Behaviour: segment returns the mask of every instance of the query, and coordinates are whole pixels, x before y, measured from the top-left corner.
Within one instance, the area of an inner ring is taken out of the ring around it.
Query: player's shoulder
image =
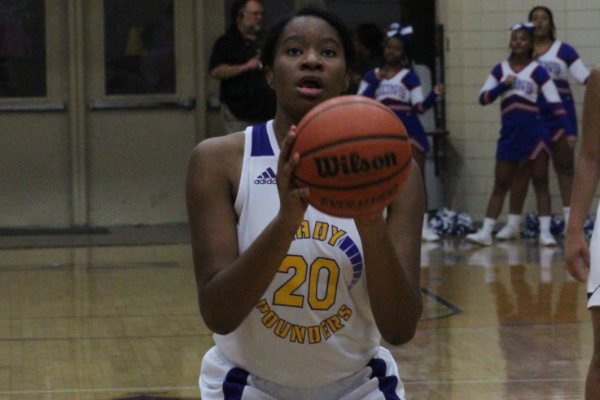
[[[217,137],[207,138],[196,145],[192,152],[191,158],[193,163],[203,168],[207,168],[224,171],[228,165],[234,165],[243,159],[245,140],[245,135],[243,131]]]

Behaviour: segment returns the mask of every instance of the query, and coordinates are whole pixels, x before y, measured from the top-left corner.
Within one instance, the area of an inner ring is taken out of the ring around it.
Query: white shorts
[[[325,400],[405,400],[403,385],[399,377],[397,365],[389,351],[382,347],[368,365],[354,375],[321,387],[313,388],[297,388],[281,386],[252,375],[242,369],[237,367],[227,360],[215,346],[207,352],[202,361],[199,383],[202,400]]]
[[[587,282],[588,308],[600,306],[600,218],[599,220],[600,212],[600,206],[599,206],[596,218],[593,233],[590,242],[590,270]]]

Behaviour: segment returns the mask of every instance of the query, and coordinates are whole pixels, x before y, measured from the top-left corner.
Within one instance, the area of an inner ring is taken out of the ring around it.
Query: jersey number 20
[[[279,268],[279,272],[284,273],[289,273],[292,269],[293,275],[275,292],[273,303],[275,305],[295,307],[304,307],[304,296],[294,293],[308,280],[308,302],[311,308],[317,310],[327,310],[334,304],[336,295],[339,278],[340,268],[334,260],[323,258],[318,258],[309,266],[302,256],[288,255],[283,261]],[[319,278],[322,273],[327,274],[326,284],[324,295],[318,297],[319,289]]]

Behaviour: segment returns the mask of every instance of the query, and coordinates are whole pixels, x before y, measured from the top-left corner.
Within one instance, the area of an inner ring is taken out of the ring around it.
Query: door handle
[[[67,107],[66,103],[17,103],[1,104],[0,102],[0,112],[59,112],[66,111]]]
[[[113,100],[91,101],[88,102],[88,108],[90,111],[113,110],[149,109],[182,109],[188,111],[190,111],[194,109],[196,105],[196,99],[192,97],[179,100]]]

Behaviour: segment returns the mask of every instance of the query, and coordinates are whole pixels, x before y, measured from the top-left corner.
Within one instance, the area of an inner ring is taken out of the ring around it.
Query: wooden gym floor
[[[190,249],[186,227],[126,229],[73,234],[57,232],[37,234],[0,235],[0,400],[23,400],[200,399],[197,383],[202,355],[212,344],[211,334],[203,324],[198,312]],[[584,286],[570,279],[563,268],[564,256],[562,245],[554,249],[540,248],[535,241],[522,239],[485,248],[469,244],[460,238],[449,238],[437,244],[424,244],[422,251],[422,288],[425,304],[423,319],[413,341],[403,347],[392,347],[406,388],[407,400],[428,399],[460,400],[533,399],[581,399],[592,346],[592,333]]]

